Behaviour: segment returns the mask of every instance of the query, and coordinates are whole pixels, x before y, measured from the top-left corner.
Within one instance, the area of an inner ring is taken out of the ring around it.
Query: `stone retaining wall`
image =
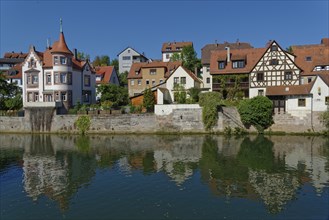
[[[154,114],[133,114],[111,115],[106,116],[102,115],[90,115],[91,119],[91,125],[89,133],[147,133],[166,132],[175,133],[179,132],[186,133],[203,133],[205,132],[202,120],[202,109],[174,109],[172,113],[168,115],[158,116]],[[270,129],[273,131],[289,132],[300,132],[321,131],[325,129],[320,122],[318,117],[320,113],[314,112],[311,121],[311,116],[303,118],[297,118],[287,114],[273,116],[275,123]],[[217,124],[212,130],[216,132],[223,132],[226,127],[233,129],[237,127],[245,129],[251,132],[256,130],[252,127],[248,129],[245,128],[241,122],[239,114],[235,108],[224,107],[218,111],[218,120]],[[29,112],[23,117],[0,117],[0,132],[18,132],[27,133],[31,132],[32,127],[30,121]],[[50,132],[54,132],[73,133],[77,133],[78,131],[74,124],[79,115],[54,115],[51,124]],[[40,130],[40,132],[49,132],[46,130]]]

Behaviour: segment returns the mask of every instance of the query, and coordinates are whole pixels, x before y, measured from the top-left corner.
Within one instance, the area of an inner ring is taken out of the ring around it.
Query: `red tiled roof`
[[[110,81],[111,77],[114,72],[114,66],[100,66],[102,67],[97,67],[95,68],[96,72],[96,75],[101,76],[101,81],[96,81],[96,84],[106,84],[110,83]]]
[[[329,86],[329,71],[320,71],[322,72],[316,75],[319,77]]]
[[[166,42],[168,43],[163,43],[162,48],[162,52],[177,52],[181,50],[184,46],[193,46],[193,43],[191,42]]]
[[[146,63],[133,63],[127,77],[127,79],[135,79],[142,78],[141,69],[144,68],[165,68],[165,72],[164,77],[167,78],[170,76],[171,72],[177,68],[178,66],[182,65],[182,62],[180,61],[168,62],[156,61],[152,61],[154,62]],[[138,72],[138,74],[135,73]]]
[[[18,64],[17,64],[11,68],[12,69],[7,71],[9,71],[13,70],[17,73],[14,75],[6,75],[6,78],[17,79],[22,79],[22,63]]]
[[[63,32],[60,32],[59,41],[54,42],[54,43],[51,50],[52,53],[64,53],[72,55],[74,54],[69,50],[67,45],[65,41],[65,38]]]
[[[237,49],[242,49],[253,48],[250,43],[245,43],[241,42],[231,43],[225,42],[222,44],[217,44],[219,43],[212,44],[208,44],[204,46],[201,50],[201,63],[204,64],[210,64],[211,52],[212,51],[225,51],[225,48],[228,47],[232,50]]]
[[[224,69],[218,69],[218,61],[222,61],[227,59],[227,52],[226,50],[214,51],[211,52],[210,65],[210,73],[215,75],[220,74],[237,74],[250,73],[256,64],[260,59],[263,55],[267,49],[268,48],[250,48],[246,49],[236,49],[230,50],[230,56],[231,62],[227,63]],[[233,68],[232,65],[232,61],[237,60],[241,60],[239,59],[244,59],[246,60],[245,67],[243,68]]]
[[[314,83],[314,81],[308,84],[299,85],[287,86],[270,86],[266,88],[266,96],[270,96],[283,95],[283,96],[288,95],[305,95],[310,94],[310,92]]]
[[[202,80],[197,77],[194,73],[187,69],[182,66],[182,67],[194,81],[196,81],[200,83],[202,83]]]
[[[314,67],[318,66],[329,65],[329,38],[323,38],[320,44],[307,45],[291,46],[294,55],[296,56],[295,61],[295,62],[303,71],[302,75],[317,75],[317,72],[313,72]],[[310,57],[311,59],[310,61],[306,61],[306,57]]]
[[[4,58],[23,58],[25,59],[27,55],[27,53],[22,53],[21,51],[20,53],[10,52],[12,53],[8,52],[4,54]]]

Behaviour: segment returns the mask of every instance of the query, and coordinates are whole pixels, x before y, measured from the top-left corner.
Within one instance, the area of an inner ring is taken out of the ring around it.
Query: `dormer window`
[[[156,75],[156,69],[150,69],[150,75]]]
[[[140,73],[137,71],[135,71],[135,75],[138,75]]]
[[[307,61],[312,61],[312,57],[310,56],[306,56],[305,59]]]
[[[224,69],[226,64],[226,62],[224,61],[218,61],[218,69]]]
[[[171,49],[171,47],[166,47],[166,51],[170,51]]]
[[[233,69],[238,68],[244,68],[245,66],[245,60],[236,60],[238,61],[233,61],[232,64],[232,68],[235,68]]]
[[[270,61],[270,65],[278,65],[279,63],[278,59],[271,59]]]
[[[278,51],[278,46],[276,45],[272,45],[271,47],[271,51]]]

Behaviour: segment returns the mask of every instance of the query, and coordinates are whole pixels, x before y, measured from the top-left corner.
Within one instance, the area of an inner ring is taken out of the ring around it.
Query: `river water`
[[[55,135],[22,135],[0,134],[0,140],[1,220],[12,219],[328,219],[329,213],[329,140],[322,137],[288,136],[260,136],[228,137],[216,135],[106,135],[93,136]]]

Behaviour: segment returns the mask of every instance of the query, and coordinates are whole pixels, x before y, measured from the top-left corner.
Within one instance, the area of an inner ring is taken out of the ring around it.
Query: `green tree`
[[[128,71],[126,71],[124,72],[119,74],[119,77],[120,85],[124,86],[127,85],[128,81],[127,82]]]
[[[113,103],[112,107],[116,108],[120,106],[124,106],[128,104],[129,101],[128,96],[128,92],[127,88],[122,87],[112,84],[100,84],[97,90],[100,95],[101,93],[101,102],[110,101]]]
[[[78,51],[77,56],[78,59],[81,60],[87,60],[88,59],[89,60],[90,59],[90,55],[88,54],[86,54],[83,52]]]
[[[201,89],[196,87],[191,87],[193,88],[188,89],[188,93],[190,97],[191,101],[191,103],[197,103],[199,100],[199,95],[201,91]]]
[[[240,101],[239,105],[238,106],[238,110],[241,117],[242,122],[246,125],[248,126],[252,125],[256,128],[259,133],[263,133],[265,129],[272,125],[273,123],[272,111],[273,105],[271,100],[264,96],[257,96],[253,98]]]
[[[217,109],[221,102],[221,100],[220,93],[216,92],[208,92],[206,93],[201,93],[200,96],[199,103],[201,107],[202,105],[202,115],[203,123],[205,127],[206,130],[210,130],[216,125],[218,118],[218,113]]]
[[[147,111],[148,112],[149,112],[153,111],[155,103],[155,97],[153,93],[149,87],[148,89],[144,90],[143,107],[145,107]]]
[[[119,73],[119,64],[118,59],[113,59],[110,64],[110,66],[114,66],[114,67],[116,71],[116,73],[121,75],[121,73]]]
[[[110,57],[106,55],[101,55],[103,56],[96,56],[93,62],[92,61],[93,66],[110,66]]]
[[[89,130],[91,123],[90,117],[86,115],[81,115],[83,116],[79,116],[79,117],[75,122],[75,124],[82,135],[84,135],[87,130]]]
[[[201,64],[201,60],[197,58],[197,54],[194,49],[192,45],[188,45],[190,46],[184,46],[180,54],[178,53],[174,53],[171,58],[170,60],[173,61],[182,61],[184,67],[193,72],[195,71],[195,68],[200,69],[202,65]]]
[[[183,85],[179,84],[175,84],[174,87],[174,98],[175,102],[179,103],[180,104],[185,104],[186,102],[186,94],[185,87]]]
[[[22,100],[21,93],[22,95],[21,88],[14,83],[8,83],[4,72],[0,71],[0,110],[17,110],[21,108],[23,103],[22,104]]]

